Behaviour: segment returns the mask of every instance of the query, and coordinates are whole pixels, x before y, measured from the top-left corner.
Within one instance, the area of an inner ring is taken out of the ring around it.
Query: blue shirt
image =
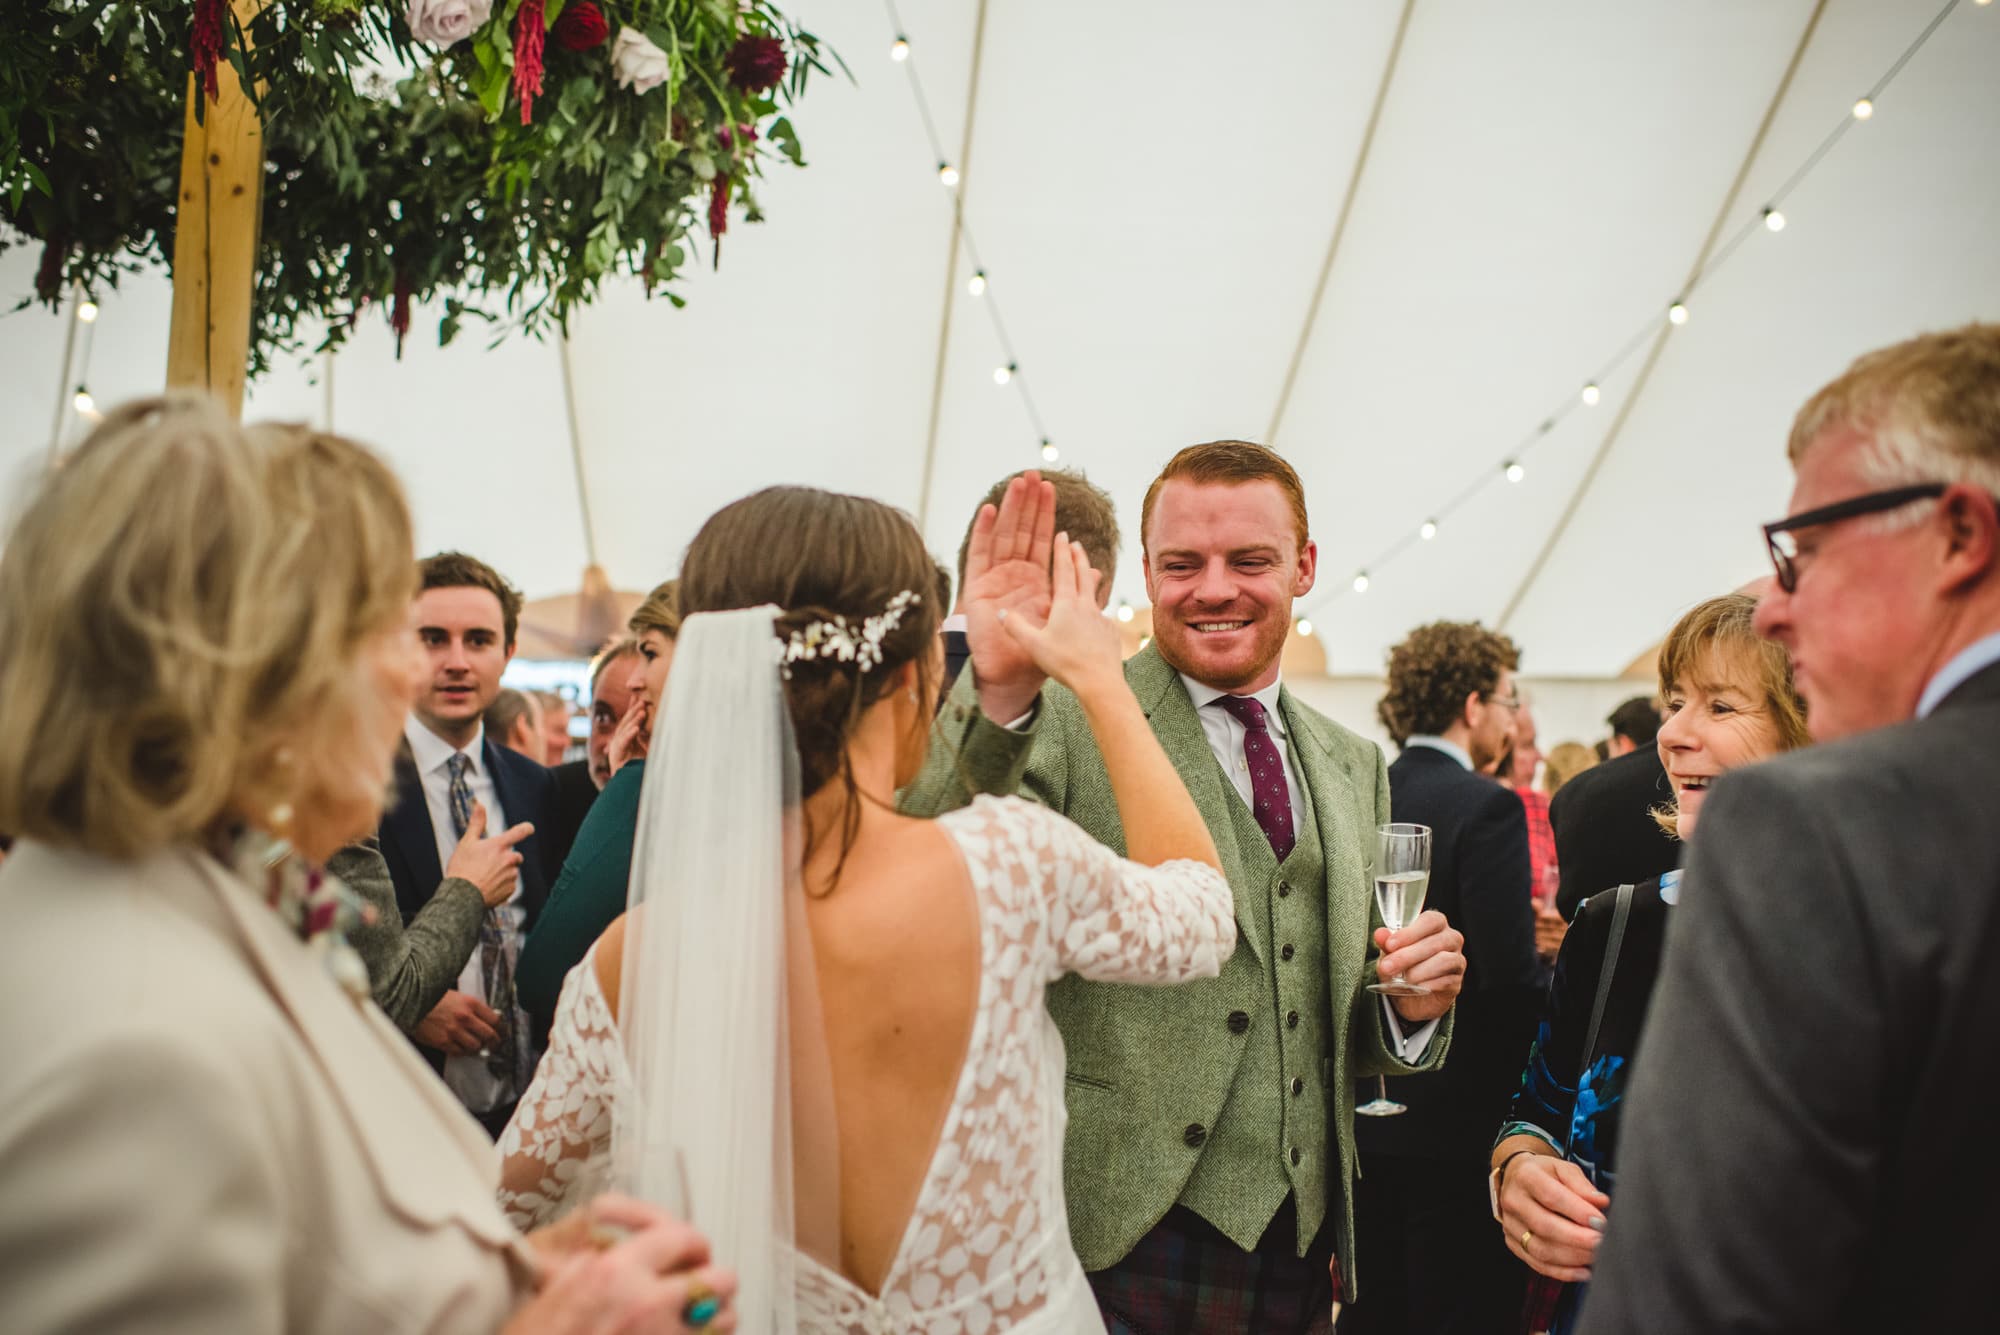
[[[1982,670],[2000,662],[2000,633],[1994,633],[1974,642],[1949,661],[1927,684],[1919,700],[1915,717],[1919,719],[1928,717],[1951,692]]]

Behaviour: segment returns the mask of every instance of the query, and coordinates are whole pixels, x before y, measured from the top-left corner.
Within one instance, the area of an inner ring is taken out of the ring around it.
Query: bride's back
[[[980,985],[980,937],[977,908],[962,859],[948,835],[930,823],[870,813],[831,892],[808,901],[825,1040],[831,1068],[839,1173],[840,1256],[823,1258],[868,1292],[878,1292],[893,1262],[934,1156],[973,1033]]]

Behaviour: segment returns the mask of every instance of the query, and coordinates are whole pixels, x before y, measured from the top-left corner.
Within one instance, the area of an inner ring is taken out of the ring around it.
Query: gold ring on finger
[[[1529,1245],[1532,1240],[1532,1231],[1524,1229],[1520,1239],[1520,1245],[1525,1250]]]

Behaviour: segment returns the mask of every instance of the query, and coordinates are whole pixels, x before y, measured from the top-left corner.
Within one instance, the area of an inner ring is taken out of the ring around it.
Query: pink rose
[[[409,0],[406,19],[414,39],[442,48],[448,47],[470,36],[489,20],[492,7],[491,0]]]

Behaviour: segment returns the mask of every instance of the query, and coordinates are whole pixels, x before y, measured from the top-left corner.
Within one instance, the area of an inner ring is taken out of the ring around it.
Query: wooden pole
[[[190,75],[174,249],[173,294],[167,374],[167,387],[205,387],[235,416],[240,416],[247,367],[252,295],[264,160],[261,119],[231,65],[225,59],[217,67],[218,92],[199,121],[195,112],[203,92]],[[267,0],[231,0],[238,19],[246,26]]]

